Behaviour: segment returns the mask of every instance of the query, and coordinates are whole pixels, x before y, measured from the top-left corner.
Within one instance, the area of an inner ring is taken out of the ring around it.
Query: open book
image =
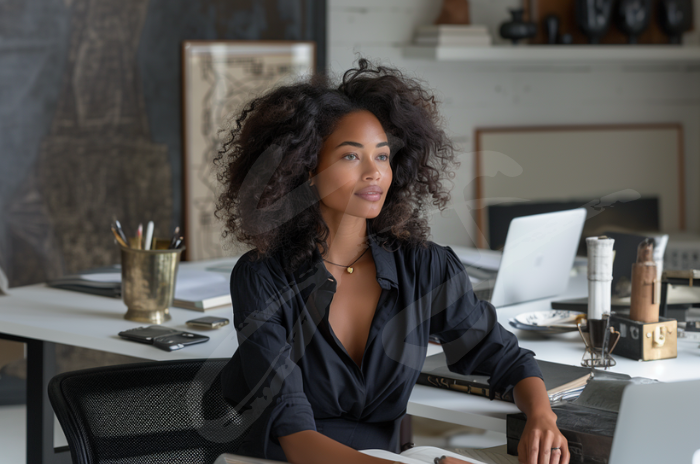
[[[385,450],[373,449],[359,451],[365,454],[393,462],[401,462],[407,464],[433,464],[436,457],[447,456],[463,460],[465,463],[480,464],[517,464],[519,459],[515,456],[506,455],[505,446],[487,449],[461,449],[459,454],[439,448],[430,446],[419,446],[403,451],[400,455]],[[216,460],[215,464],[282,464],[277,461],[273,461],[228,454],[223,454]]]
[[[403,451],[400,455],[383,450],[365,450],[359,451],[365,454],[390,461],[401,462],[405,464],[434,464],[435,457],[447,456],[462,460],[466,463],[479,464],[518,464],[518,457],[507,455],[503,446],[491,449],[458,449],[459,453],[448,451],[440,448],[429,446],[419,446]]]

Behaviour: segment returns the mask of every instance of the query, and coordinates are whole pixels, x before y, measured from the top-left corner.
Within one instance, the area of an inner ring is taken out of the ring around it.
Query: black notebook
[[[426,358],[423,368],[417,382],[419,384],[455,390],[477,395],[489,397],[490,389],[488,382],[489,377],[485,375],[463,375],[455,373],[449,370],[444,353],[439,353]],[[552,402],[577,397],[586,385],[591,375],[591,369],[570,365],[537,360],[539,366],[544,378],[545,387]],[[596,378],[630,379],[630,376],[596,369],[595,374]],[[495,399],[513,402],[512,393],[504,397],[496,393]]]

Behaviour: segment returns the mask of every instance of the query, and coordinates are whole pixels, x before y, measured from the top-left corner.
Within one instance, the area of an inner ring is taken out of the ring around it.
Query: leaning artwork
[[[225,129],[232,124],[232,117],[251,99],[278,84],[289,82],[314,72],[315,64],[315,46],[313,42],[271,41],[185,41],[182,48],[183,64],[183,135],[184,158],[183,166],[184,196],[184,215],[187,259],[191,261],[218,258],[229,254],[224,248],[221,236],[222,226],[214,215],[216,199],[219,189],[213,161],[225,137]]]

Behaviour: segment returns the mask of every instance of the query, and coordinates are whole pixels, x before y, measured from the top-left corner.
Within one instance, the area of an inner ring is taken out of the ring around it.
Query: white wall
[[[460,148],[461,166],[457,174],[450,208],[444,213],[432,217],[432,238],[435,242],[469,246],[476,231],[464,203],[472,199],[473,159],[471,154],[474,128],[496,126],[681,122],[685,127],[686,183],[686,222],[688,231],[700,231],[700,136],[700,66],[674,65],[562,65],[491,65],[460,62],[440,62],[402,57],[402,46],[411,42],[415,25],[432,23],[439,11],[441,2],[437,0],[329,0],[328,44],[329,70],[337,75],[352,66],[358,55],[393,65],[425,81],[441,100],[448,131]],[[521,3],[517,0],[471,0],[472,23],[489,25],[493,38],[497,38],[497,26],[508,17],[507,8]],[[696,0],[696,31],[686,35],[686,43],[700,43],[700,0]]]

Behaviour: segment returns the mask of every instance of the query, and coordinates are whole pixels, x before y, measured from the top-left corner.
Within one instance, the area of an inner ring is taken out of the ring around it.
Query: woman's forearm
[[[516,405],[521,411],[525,413],[528,418],[536,416],[548,416],[556,418],[551,408],[549,398],[543,380],[538,377],[528,377],[518,382],[514,388],[514,401]]]
[[[321,434],[315,431],[303,431],[278,438],[289,462],[295,464],[327,464],[331,462],[335,464],[394,464],[395,462],[366,455]]]

